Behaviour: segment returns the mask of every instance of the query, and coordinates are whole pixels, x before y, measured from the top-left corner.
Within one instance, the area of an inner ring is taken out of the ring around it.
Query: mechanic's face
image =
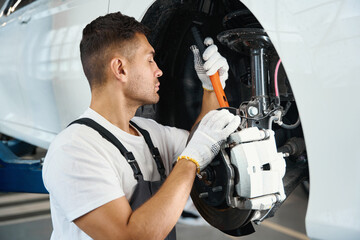
[[[154,55],[155,53],[153,47],[149,43],[146,37],[142,34],[136,34],[137,42],[138,40],[137,47],[129,65],[129,84],[127,84],[127,97],[133,100],[138,104],[142,105],[149,104],[154,104],[159,101],[159,97],[158,92],[160,84],[158,79],[163,73],[158,67],[154,59]]]

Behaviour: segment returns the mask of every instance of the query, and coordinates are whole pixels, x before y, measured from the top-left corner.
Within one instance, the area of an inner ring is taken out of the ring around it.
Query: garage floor
[[[0,240],[42,240],[49,239],[51,234],[52,228],[50,216],[49,203],[48,196],[43,194],[2,193],[0,193]],[[255,239],[260,240],[264,239],[273,240],[308,239],[305,234],[305,217],[307,205],[307,196],[302,188],[299,186],[283,205],[277,213],[275,217],[264,221],[260,226],[255,226],[256,232],[249,236],[239,238],[247,240]],[[177,232],[178,240],[219,240],[238,239],[224,234],[218,230],[208,225],[195,226],[194,224],[177,223]]]

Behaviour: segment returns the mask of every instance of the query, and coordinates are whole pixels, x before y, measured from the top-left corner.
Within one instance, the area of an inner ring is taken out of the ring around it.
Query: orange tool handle
[[[221,84],[219,74],[217,71],[214,75],[210,76],[210,80],[211,80],[214,91],[216,95],[218,101],[220,105],[220,107],[229,107],[229,104],[224,91]]]

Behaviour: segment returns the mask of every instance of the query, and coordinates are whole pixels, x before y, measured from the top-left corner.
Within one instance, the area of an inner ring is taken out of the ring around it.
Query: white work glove
[[[203,59],[201,58],[199,50],[196,45],[193,45],[189,48],[192,50],[194,57],[194,66],[199,79],[201,80],[203,88],[209,91],[213,91],[213,87],[211,81],[209,77],[219,71],[219,75],[221,83],[223,90],[225,87],[226,83],[225,83],[228,78],[228,74],[229,66],[226,59],[222,56],[220,54],[216,45],[213,44],[213,38],[208,37],[204,40],[204,44],[208,46],[205,50],[203,54]],[[202,61],[205,60],[205,63]]]
[[[197,171],[198,173],[206,167],[218,153],[220,149],[221,144],[227,139],[227,137],[237,129],[240,123],[240,117],[234,115],[225,109],[219,110],[213,110],[206,114],[201,121],[188,144],[182,153],[178,158],[178,160],[182,159],[186,159],[194,162],[197,166]]]

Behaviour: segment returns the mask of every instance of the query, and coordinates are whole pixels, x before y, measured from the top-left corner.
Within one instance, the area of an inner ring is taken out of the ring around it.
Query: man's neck
[[[114,91],[110,91],[107,93],[106,89],[98,90],[92,91],[92,95],[90,107],[92,109],[109,121],[109,122],[118,127],[122,130],[130,134],[134,135],[138,135],[136,130],[130,126],[129,122],[134,116],[138,106],[132,106],[127,102],[126,98],[121,95],[114,95]]]

